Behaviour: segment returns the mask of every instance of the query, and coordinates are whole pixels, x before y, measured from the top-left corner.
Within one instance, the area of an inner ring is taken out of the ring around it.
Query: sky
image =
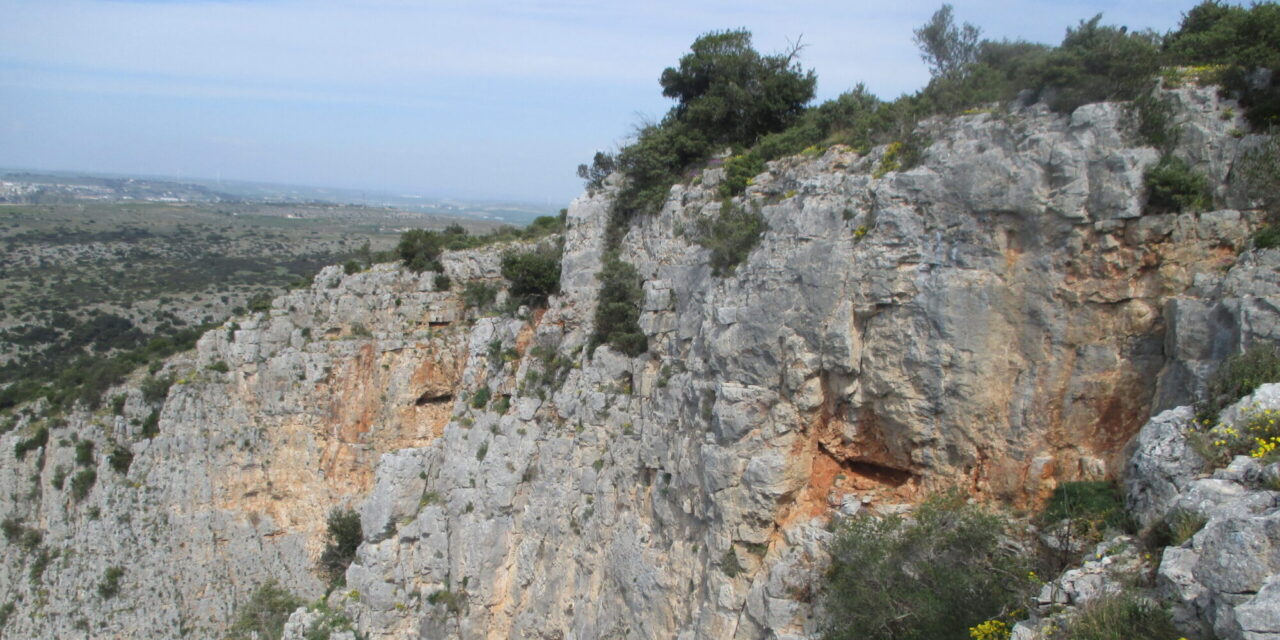
[[[0,0],[0,167],[210,178],[377,190],[430,197],[515,201],[562,207],[582,190],[574,170],[598,149],[615,149],[641,122],[658,119],[670,106],[657,82],[663,68],[675,65],[696,37],[711,30],[746,27],[761,53],[779,52],[798,40],[805,45],[800,62],[818,73],[818,101],[834,97],[861,81],[884,99],[917,90],[929,80],[911,35],[942,4],[938,1],[787,0],[675,1],[553,0],[542,2],[366,0]],[[1196,0],[954,0],[956,20],[980,26],[986,38],[1019,38],[1057,44],[1068,27],[1101,11],[1105,23],[1168,31]]]

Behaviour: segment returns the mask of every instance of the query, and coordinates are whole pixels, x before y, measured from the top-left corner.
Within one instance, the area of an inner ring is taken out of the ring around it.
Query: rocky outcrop
[[[716,277],[694,235],[722,208],[715,167],[674,188],[659,213],[633,221],[620,252],[646,278],[640,322],[651,349],[636,359],[590,343],[608,213],[616,184],[578,198],[568,210],[561,291],[546,309],[485,318],[463,309],[457,293],[434,291],[434,274],[413,275],[388,264],[351,277],[326,269],[311,288],[278,299],[271,310],[205,335],[196,353],[166,365],[180,380],[169,393],[154,440],[137,434],[149,408],[140,390],[127,389],[123,415],[79,413],[51,431],[50,444],[18,461],[12,447],[37,427],[26,423],[3,438],[0,489],[33,497],[0,506],[0,515],[44,532],[37,549],[66,550],[32,582],[32,553],[5,542],[0,598],[19,607],[6,630],[29,637],[74,637],[85,626],[97,636],[215,637],[251,588],[271,578],[310,600],[323,592],[311,568],[321,547],[324,516],[333,505],[358,506],[366,541],[329,603],[371,638],[573,637],[800,638],[814,635],[813,605],[830,516],[863,510],[894,511],[932,489],[960,484],[979,498],[1033,504],[1060,481],[1117,475],[1125,446],[1155,408],[1186,404],[1213,362],[1233,346],[1274,334],[1276,251],[1240,253],[1257,218],[1230,178],[1232,160],[1254,137],[1232,137],[1227,106],[1210,89],[1173,92],[1185,132],[1183,154],[1218,185],[1216,212],[1144,216],[1143,173],[1158,154],[1131,141],[1129,115],[1122,105],[1087,105],[1067,118],[1033,106],[924,123],[932,140],[918,168],[885,172],[884,148],[862,155],[844,147],[778,160],[730,205],[758,212],[769,226],[759,244],[729,277]],[[98,455],[98,484],[81,503],[51,488],[58,465],[74,467],[71,433],[100,443],[129,442],[135,459],[123,476]],[[445,268],[454,283],[498,279],[499,248],[447,254]],[[1141,498],[1151,505],[1169,504],[1185,488],[1175,470]],[[95,594],[110,566],[127,567],[113,598]],[[301,611],[289,626],[296,636],[318,617]]]
[[[159,434],[149,440],[141,434],[153,408],[137,384],[116,390],[123,401],[118,415],[105,408],[36,423],[29,417],[0,441],[0,486],[9,498],[0,503],[0,518],[20,530],[41,532],[38,544],[0,543],[0,602],[17,606],[4,629],[4,637],[56,638],[95,637],[220,637],[236,607],[258,585],[272,579],[309,600],[320,596],[324,589],[313,568],[323,542],[326,513],[335,506],[356,506],[373,485],[379,454],[431,443],[452,415],[470,328],[460,323],[463,309],[456,293],[433,291],[433,274],[414,275],[388,264],[347,277],[338,266],[323,270],[312,287],[277,298],[269,312],[255,314],[205,334],[194,353],[171,360],[155,376],[175,380],[157,414]],[[452,255],[447,268],[460,277],[497,277],[497,257],[490,252]],[[17,459],[14,445],[43,426],[49,430],[48,444]],[[108,597],[97,589],[113,566],[123,570],[116,593]],[[76,475],[89,468],[96,476],[83,496],[75,497]],[[132,464],[116,470],[111,455],[116,445],[132,453]],[[93,442],[91,461],[76,462],[77,444]]]
[[[1248,456],[1238,456],[1226,467],[1205,475],[1201,466],[1166,454],[1186,448],[1191,416],[1185,408],[1165,413],[1145,426],[1139,436],[1139,453],[1131,460],[1126,477],[1127,500],[1139,520],[1150,525],[1180,518],[1204,524],[1186,542],[1165,548],[1158,569],[1159,586],[1175,603],[1175,620],[1180,627],[1225,640],[1269,640],[1280,637],[1280,463],[1265,465]],[[1244,412],[1280,411],[1280,383],[1263,386],[1224,412],[1222,419],[1226,425],[1239,425]]]

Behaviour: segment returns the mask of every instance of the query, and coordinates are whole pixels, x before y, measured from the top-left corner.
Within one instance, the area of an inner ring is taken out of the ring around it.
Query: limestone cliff
[[[1233,136],[1233,111],[1210,90],[1171,91],[1183,140],[1177,153],[1211,178],[1220,210],[1195,214],[1144,215],[1143,172],[1159,155],[1133,141],[1131,118],[1122,104],[1087,105],[1066,118],[1033,105],[922,123],[932,141],[919,167],[884,173],[884,148],[862,155],[843,147],[775,161],[733,205],[759,211],[769,227],[757,248],[727,277],[714,276],[691,231],[721,208],[715,167],[672,190],[660,213],[633,221],[621,251],[646,279],[641,323],[651,349],[637,358],[588,346],[612,186],[580,197],[569,207],[560,293],[543,312],[476,318],[455,292],[433,290],[434,274],[413,275],[389,264],[351,277],[326,269],[311,288],[279,298],[270,310],[204,336],[196,353],[166,365],[181,380],[170,390],[153,440],[137,435],[148,408],[140,390],[128,389],[122,416],[81,412],[52,427],[48,444],[17,460],[13,446],[39,427],[28,420],[0,441],[1,516],[42,534],[35,545],[1,543],[0,603],[15,602],[5,637],[216,637],[252,587],[272,578],[309,599],[324,591],[313,569],[329,507],[358,505],[366,540],[330,604],[347,612],[370,638],[803,638],[814,633],[812,604],[830,516],[866,508],[890,511],[932,489],[959,484],[978,496],[1030,505],[1063,480],[1116,476],[1125,446],[1154,411],[1187,403],[1217,361],[1241,345],[1280,337],[1279,250],[1242,252],[1257,219],[1231,170],[1254,136]],[[75,470],[73,435],[98,443],[97,483],[81,501],[52,485],[58,468]],[[455,283],[498,278],[500,248],[445,255],[445,270]],[[110,442],[128,443],[135,457],[124,475],[106,461]],[[97,588],[115,565],[124,569],[118,595],[104,598]],[[32,567],[41,552],[56,552],[36,579]]]

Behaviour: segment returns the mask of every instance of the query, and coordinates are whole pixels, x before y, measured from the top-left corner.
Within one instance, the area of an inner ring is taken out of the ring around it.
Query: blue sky
[[[929,78],[910,34],[942,4],[936,1],[627,1],[558,0],[545,2],[362,0],[0,0],[0,166],[234,179],[381,190],[441,197],[520,200],[561,207],[581,190],[574,169],[597,149],[615,147],[644,118],[657,119],[669,106],[656,82],[663,68],[674,64],[699,33],[741,26],[754,31],[757,50],[774,52],[803,35],[803,65],[817,70],[819,99],[831,98],[861,81],[884,98],[916,90]],[[954,2],[957,19],[981,26],[987,38],[1017,37],[1057,44],[1067,26],[1102,11],[1105,22],[1166,31],[1195,0],[1041,0],[1013,2]]]

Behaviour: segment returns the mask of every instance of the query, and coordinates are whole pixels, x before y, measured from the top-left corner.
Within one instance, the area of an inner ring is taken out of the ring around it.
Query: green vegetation
[[[525,252],[509,252],[503,255],[501,265],[501,273],[510,283],[509,294],[516,303],[538,306],[545,306],[549,296],[559,292],[561,269],[561,251],[557,248],[545,247]]]
[[[348,208],[307,205],[219,204],[166,204],[139,202],[78,201],[0,207],[0,244],[8,258],[0,283],[6,294],[0,310],[0,355],[10,356],[0,367],[0,412],[42,397],[51,401],[50,412],[69,410],[76,403],[96,409],[103,391],[120,383],[136,369],[190,348],[205,329],[223,321],[234,309],[246,307],[255,295],[270,299],[293,281],[308,282],[322,266],[345,260],[364,239],[388,248],[393,238],[378,228],[396,219],[391,213],[360,209],[354,225]]]
[[[1155,546],[1159,547],[1170,546],[1179,546],[1189,540],[1207,524],[1207,517],[1192,511],[1177,509],[1167,514],[1158,527],[1155,538]]]
[[[1038,566],[1045,574],[1056,574],[1079,562],[1079,555],[1085,546],[1101,541],[1108,530],[1132,531],[1134,526],[1124,507],[1120,491],[1114,483],[1106,481],[1078,481],[1063,483],[1057,486],[1037,519],[1039,526],[1056,540],[1056,544],[1042,546]]]
[[[1247,8],[1206,0],[1186,13],[1178,29],[1165,38],[1163,45],[1164,64],[1203,66],[1212,66],[1215,81],[1222,84],[1228,95],[1238,99],[1245,108],[1246,118],[1255,126],[1280,125],[1280,76],[1273,74],[1267,83],[1251,82],[1250,77],[1260,69],[1280,70],[1280,5],[1273,2],[1257,3]]]
[[[110,599],[116,597],[120,591],[120,581],[125,572],[123,568],[117,566],[113,566],[105,570],[102,578],[97,586],[97,592],[102,599]]]
[[[1171,155],[1165,155],[1157,164],[1147,170],[1144,180],[1148,195],[1147,211],[1152,213],[1197,212],[1209,209],[1213,204],[1208,179],[1203,175],[1196,172],[1182,159]]]
[[[431,271],[442,272],[443,268],[439,261],[440,253],[445,250],[460,250],[480,247],[502,242],[539,239],[562,231],[567,211],[562,209],[560,216],[539,216],[523,229],[506,226],[497,228],[486,234],[474,235],[458,224],[451,225],[440,231],[414,229],[402,233],[395,254],[407,267],[416,272]],[[437,289],[448,288],[449,282],[447,278],[442,282],[447,286],[440,287],[441,282],[437,279]]]
[[[108,463],[114,471],[122,475],[126,475],[132,463],[134,456],[131,450],[127,447],[116,443],[108,457]]]
[[[579,177],[585,181],[586,188],[593,191],[601,188],[605,179],[617,169],[614,157],[609,153],[597,151],[590,166],[584,164],[580,164],[577,171]]]
[[[49,433],[47,427],[41,425],[31,437],[18,441],[14,446],[14,452],[15,456],[18,460],[22,460],[28,452],[45,446],[48,442]]]
[[[1066,520],[1082,522],[1099,536],[1106,528],[1124,530],[1130,526],[1119,488],[1111,481],[1076,481],[1062,483],[1055,488],[1039,517],[1039,521],[1046,526]]]
[[[331,586],[343,583],[346,570],[354,560],[356,551],[363,539],[363,533],[358,512],[350,509],[335,508],[329,512],[327,523],[327,544],[319,559],[319,570],[329,582]]]
[[[160,414],[159,410],[152,410],[144,420],[141,426],[141,435],[145,438],[153,438],[159,434],[159,418]]]
[[[491,397],[491,390],[486,386],[481,386],[472,396],[470,404],[473,409],[483,409],[488,403]]]
[[[457,614],[465,610],[467,603],[467,594],[464,592],[454,592],[447,589],[443,589],[434,592],[427,597],[427,603],[434,605],[443,605],[449,614]]]
[[[43,536],[38,529],[27,527],[15,516],[11,516],[0,522],[0,530],[8,543],[16,545],[29,552],[38,548],[42,544]]]
[[[75,461],[78,466],[91,466],[94,462],[94,445],[93,441],[87,440],[79,440],[75,446]]]
[[[444,244],[444,234],[422,229],[414,229],[403,233],[397,246],[396,251],[399,257],[408,268],[416,272],[431,271],[439,272],[444,271],[438,260]]]
[[[1280,348],[1273,344],[1261,343],[1253,346],[1241,353],[1227,358],[1209,378],[1204,401],[1197,406],[1197,420],[1202,424],[1216,422],[1218,415],[1223,409],[1255,391],[1261,385],[1280,381]]]
[[[1079,616],[1072,621],[1063,636],[1065,640],[1171,640],[1182,636],[1172,623],[1169,614],[1159,606],[1132,592],[1124,592],[1116,595],[1105,595],[1085,606]]]
[[[358,640],[365,640],[365,636],[355,633],[355,627],[353,621],[342,612],[332,610],[322,601],[310,607],[312,611],[319,614],[319,618],[313,621],[303,634],[304,640],[330,640],[336,632],[352,632]]]
[[[60,552],[56,550],[41,549],[32,562],[29,568],[29,580],[34,585],[39,585],[43,579],[43,575],[49,564],[59,556]]]
[[[838,522],[830,549],[833,562],[826,576],[823,604],[826,614],[822,629],[827,640],[918,640],[966,637],[969,629],[985,621],[1006,616],[1014,610],[1028,588],[1027,563],[1000,543],[1008,525],[1004,519],[967,502],[962,492],[951,492],[932,496],[908,519],[892,515],[879,520],[867,515]]]
[[[97,477],[96,469],[91,468],[81,470],[74,475],[71,480],[71,496],[77,502],[82,501],[89,493],[96,481]]]
[[[256,588],[248,600],[239,607],[236,620],[229,630],[228,636],[229,640],[279,640],[283,633],[283,628],[289,617],[303,602],[273,580]]]
[[[741,574],[744,570],[739,560],[735,549],[730,547],[721,558],[720,563],[720,569],[728,578],[734,578]]]
[[[0,630],[4,629],[10,619],[16,611],[16,605],[12,602],[6,602],[4,605],[0,606]]]
[[[731,275],[738,264],[742,263],[759,242],[768,227],[758,209],[758,205],[752,210],[734,206],[732,200],[726,199],[722,204],[719,214],[713,218],[700,219],[696,237],[698,244],[711,250],[710,264],[714,275],[720,277]]]
[[[1226,466],[1236,455],[1248,455],[1267,464],[1280,458],[1280,411],[1246,406],[1240,411],[1234,424],[1206,421],[1190,435],[1191,443],[1211,467]]]
[[[647,338],[639,326],[640,306],[643,294],[641,278],[633,266],[613,256],[607,256],[598,277],[601,281],[598,305],[595,314],[595,329],[592,339],[592,345],[607,344],[621,352],[633,357],[645,352],[648,348]]]
[[[468,281],[465,286],[462,295],[464,305],[468,308],[473,308],[481,311],[485,311],[492,306],[496,299],[498,290],[495,286],[479,281]]]

